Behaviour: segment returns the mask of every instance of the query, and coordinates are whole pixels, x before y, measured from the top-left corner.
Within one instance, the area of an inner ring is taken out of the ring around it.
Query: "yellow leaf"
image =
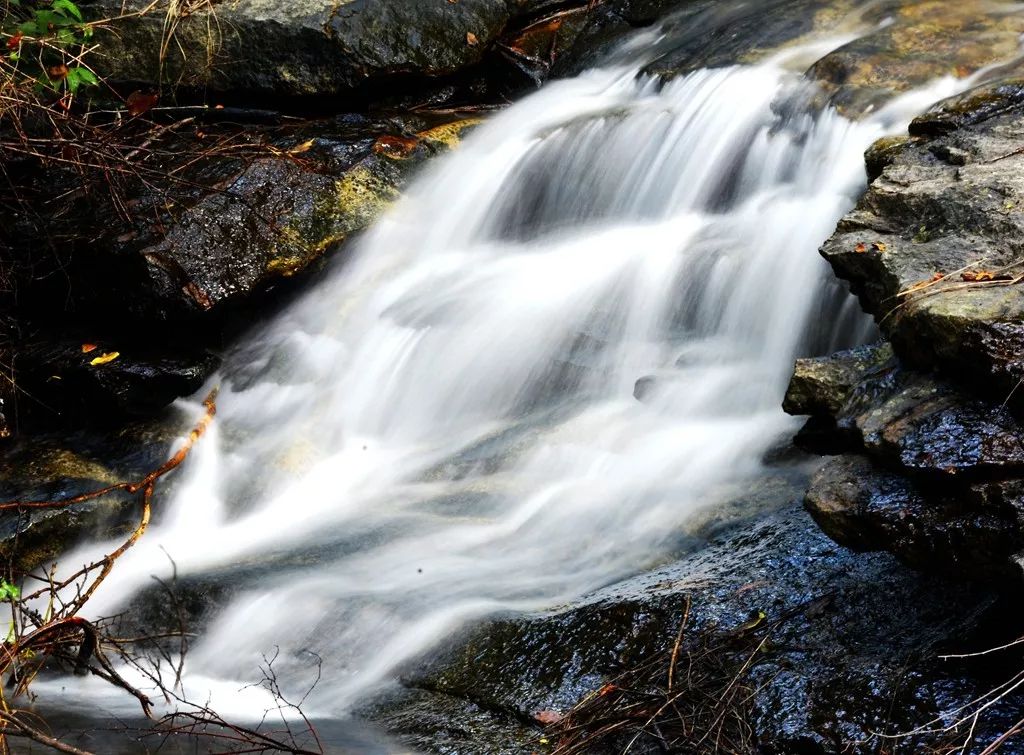
[[[119,352],[113,351],[115,352],[109,352],[93,359],[90,363],[91,366],[98,366],[110,363],[115,360],[120,356]]]
[[[313,146],[315,142],[311,139],[288,150],[288,154],[301,154],[309,151]]]
[[[467,45],[472,46],[477,46],[479,42],[475,34],[471,32],[467,32],[466,39]]]
[[[887,244],[880,242],[874,242],[872,245],[873,248],[878,251],[884,253],[887,251]]]

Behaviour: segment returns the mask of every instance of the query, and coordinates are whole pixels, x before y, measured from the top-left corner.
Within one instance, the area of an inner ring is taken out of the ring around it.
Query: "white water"
[[[959,85],[948,80],[856,125],[833,113],[776,115],[772,104],[798,101],[803,86],[781,58],[757,66],[698,72],[662,87],[636,77],[636,67],[605,69],[550,85],[482,125],[457,152],[438,161],[361,243],[350,262],[227,360],[214,430],[196,448],[162,520],[120,564],[89,609],[107,615],[155,575],[169,576],[171,556],[181,576],[221,569],[242,586],[188,655],[186,686],[227,713],[260,704],[236,695],[241,682],[255,678],[262,654],[282,649],[276,669],[288,688],[301,689],[310,681],[312,651],[324,660],[324,678],[307,705],[314,714],[338,714],[391,677],[397,666],[474,619],[497,611],[547,608],[644,568],[669,552],[696,512],[734,495],[762,471],[760,457],[793,426],[778,408],[795,356],[863,338],[863,324],[815,251],[864,187],[863,151],[872,141]],[[658,378],[643,403],[632,395],[638,378]],[[87,561],[107,545],[65,557],[64,566]]]

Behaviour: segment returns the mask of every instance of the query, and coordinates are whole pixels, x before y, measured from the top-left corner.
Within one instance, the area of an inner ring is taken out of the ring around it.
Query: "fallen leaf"
[[[20,32],[16,33],[7,39],[7,49],[12,51],[17,49],[20,45],[24,35]]]
[[[81,350],[83,354],[87,354],[97,349],[99,347],[95,344],[89,343],[85,343],[81,345]]]
[[[934,278],[918,281],[900,292],[899,296],[905,296],[927,287],[934,283],[936,279]]]
[[[857,253],[864,253],[867,251],[867,247],[865,243],[861,242],[856,245],[854,251]]]
[[[875,242],[871,245],[874,249],[882,253],[887,252],[887,244],[880,242]]]
[[[142,115],[152,109],[157,103],[159,99],[158,95],[154,94],[147,94],[141,91],[135,91],[129,95],[126,101],[129,114],[135,117]]]
[[[986,270],[981,270],[974,272],[966,272],[961,275],[962,280],[966,282],[1010,281],[1014,279],[1014,276],[1008,273],[996,273]]]
[[[47,68],[47,76],[52,80],[61,80],[67,77],[69,70],[67,66],[63,64],[52,66]]]
[[[942,272],[936,272],[929,281],[933,282],[937,282],[942,280],[946,277]]]
[[[564,719],[564,715],[556,711],[548,710],[537,711],[533,716],[534,720],[538,723],[546,726],[556,724]]]
[[[296,154],[301,154],[309,151],[313,147],[315,140],[311,139],[288,150],[288,153],[293,155]]]
[[[749,631],[758,627],[766,620],[767,614],[763,611],[759,610],[753,615],[751,619],[746,622],[737,629],[741,632]]]
[[[388,157],[399,158],[409,157],[419,144],[418,140],[410,138],[398,136],[385,135],[378,138],[373,145],[373,152],[377,154],[381,154]]]
[[[469,46],[476,46],[479,44],[478,39],[475,34],[471,32],[467,32],[466,37],[466,41]]]
[[[121,354],[115,351],[102,354],[102,355],[91,360],[90,365],[93,366],[100,366],[115,361]]]
[[[984,270],[971,272],[966,272],[961,275],[962,280],[968,282],[984,282],[993,280],[995,276],[992,272]]]
[[[616,685],[609,683],[601,687],[598,693],[598,697],[603,697],[616,691],[618,688]]]

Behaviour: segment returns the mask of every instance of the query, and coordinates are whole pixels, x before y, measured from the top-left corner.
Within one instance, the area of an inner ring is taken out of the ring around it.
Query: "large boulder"
[[[920,369],[937,369],[978,386],[989,399],[1000,402],[1012,395],[1024,374],[1024,296],[1019,285],[1024,255],[1024,178],[1024,156],[1019,147],[1024,131],[1024,105],[1015,82],[1001,82],[941,104],[911,125],[912,138],[887,148],[880,174],[854,211],[841,221],[837,232],[821,250],[839,276],[849,281],[865,309],[874,315],[902,359]]]
[[[800,360],[785,405],[792,414],[811,414],[814,431],[800,433],[801,445],[825,454],[840,453],[812,478],[805,505],[825,531],[843,545],[860,550],[889,550],[915,567],[932,569],[958,576],[966,574],[1019,578],[1024,542],[1024,429],[1006,407],[987,402],[948,382],[901,367],[885,344],[812,360]],[[842,437],[843,444],[828,437],[828,432]]]
[[[406,693],[366,707],[368,716],[397,728],[410,740],[432,752],[489,753],[544,752],[557,741],[557,730],[548,735],[541,725],[567,713],[587,695],[610,693],[622,673],[669,654],[677,637],[682,637],[683,652],[709,637],[723,638],[719,656],[706,661],[736,672],[735,682],[751,692],[746,704],[726,714],[742,714],[761,750],[770,753],[874,752],[880,733],[912,731],[935,716],[956,709],[987,683],[967,669],[935,664],[934,655],[952,639],[968,635],[993,600],[986,590],[915,575],[885,555],[857,556],[833,545],[802,512],[788,507],[717,541],[698,553],[646,575],[606,588],[578,603],[543,613],[500,617],[450,642],[446,650],[405,672]],[[471,713],[456,712],[448,727],[465,732],[455,748],[416,735],[435,726],[439,712],[459,711],[453,700],[469,704]],[[932,730],[899,741],[909,751],[922,751],[943,737]],[[763,651],[747,670],[742,670],[750,648],[737,639],[754,631]],[[661,752],[657,735],[640,733],[631,752]],[[980,723],[979,742],[989,741],[1004,721],[997,715]],[[486,714],[486,733],[498,725],[505,735],[482,742],[471,733]],[[608,740],[598,740],[588,752],[620,751],[637,731],[632,728],[616,750],[605,750]],[[694,668],[694,674],[710,672],[710,665]],[[532,721],[534,741],[526,738]],[[1016,701],[1001,702],[1011,710]]]
[[[104,16],[122,16],[97,35],[96,69],[113,83],[165,84],[195,90],[281,97],[330,97],[353,94],[372,83],[417,82],[467,73],[489,59],[507,35],[515,35],[534,22],[566,5],[552,0],[351,0],[341,3],[330,0],[245,0],[189,4],[162,2],[153,7],[149,0],[99,0],[92,12]]]
[[[274,298],[320,268],[325,256],[372,223],[397,197],[409,178],[432,156],[451,149],[478,119],[454,116],[371,119],[360,115],[305,123],[238,126],[198,121],[177,125],[159,140],[168,157],[157,163],[145,159],[137,168],[145,180],[127,180],[110,190],[95,190],[70,203],[63,215],[38,225],[31,214],[14,215],[3,231],[8,246],[0,255],[10,265],[12,285],[0,304],[15,315],[5,361],[13,370],[0,389],[10,431],[59,422],[76,424],[85,419],[116,421],[125,414],[148,414],[197,389],[217,366],[224,333],[251,322],[254,315],[271,310]],[[57,193],[60,176],[46,175],[35,190],[41,200]],[[41,238],[67,238],[47,255]]]

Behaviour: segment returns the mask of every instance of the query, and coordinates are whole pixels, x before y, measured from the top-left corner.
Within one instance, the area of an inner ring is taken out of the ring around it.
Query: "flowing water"
[[[871,142],[962,83],[942,81],[858,123],[807,105],[809,87],[797,73],[804,61],[846,41],[829,38],[751,66],[699,71],[665,84],[638,75],[643,49],[656,41],[652,31],[635,39],[616,64],[547,86],[479,126],[456,152],[436,162],[327,280],[234,352],[220,376],[219,420],[195,450],[158,525],[122,561],[89,610],[107,615],[158,575],[215,573],[240,587],[190,649],[185,687],[229,713],[263,706],[255,691],[237,693],[255,675],[263,654],[281,650],[274,668],[288,691],[307,687],[321,658],[324,676],[306,706],[315,715],[339,715],[391,678],[399,665],[475,619],[500,611],[545,609],[645,568],[671,554],[697,513],[733,496],[761,474],[763,453],[794,427],[779,406],[795,357],[863,340],[868,327],[816,251],[864,187],[863,151]],[[68,684],[64,694],[96,700],[97,688]],[[65,564],[84,562],[108,545],[66,557]]]

